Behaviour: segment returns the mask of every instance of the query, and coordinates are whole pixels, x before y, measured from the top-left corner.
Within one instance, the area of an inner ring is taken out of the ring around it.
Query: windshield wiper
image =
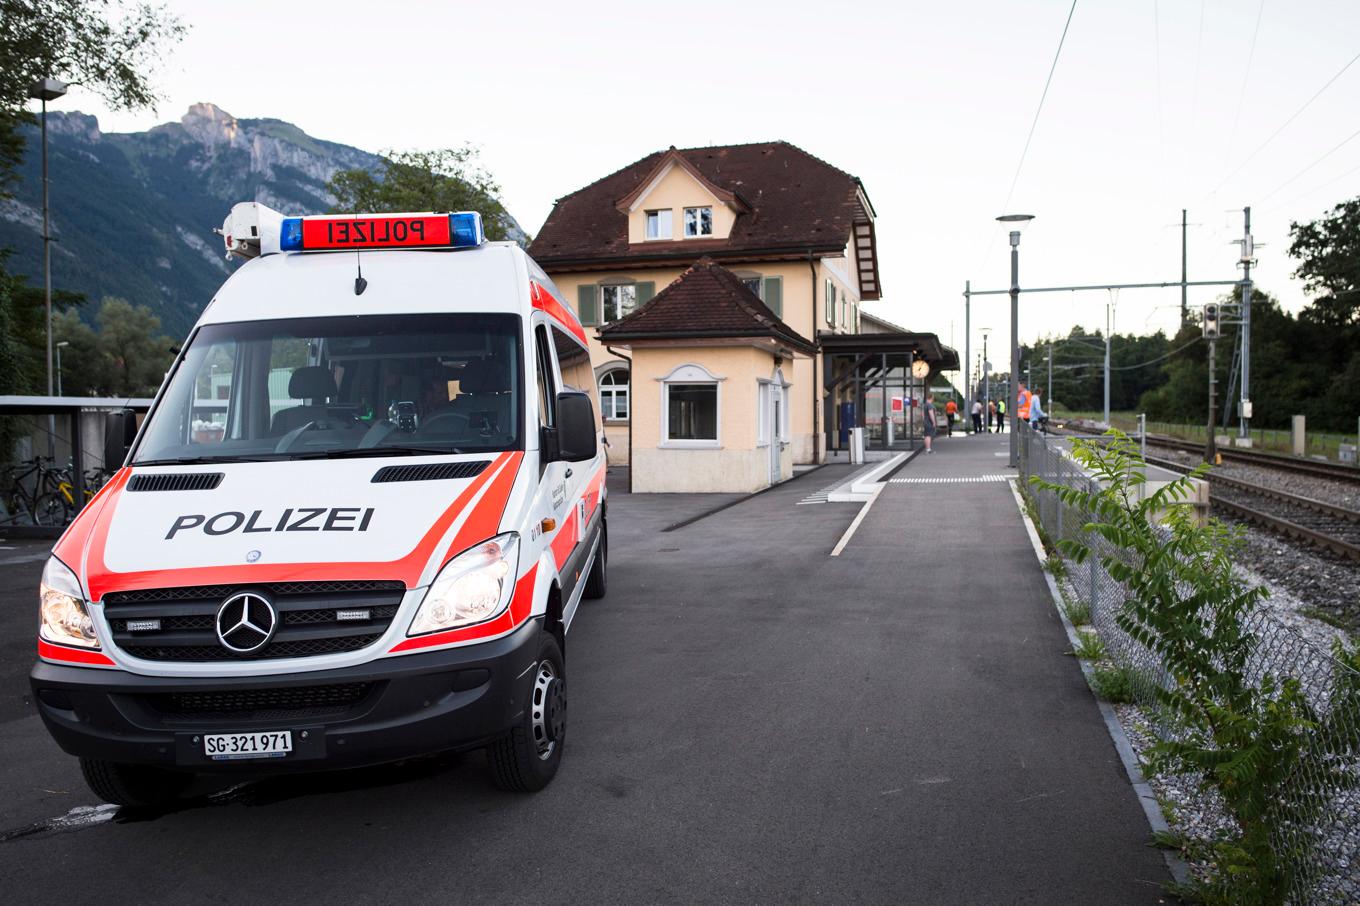
[[[463,449],[446,447],[439,448],[402,445],[381,445],[367,448],[352,448],[312,451],[292,455],[292,459],[330,459],[425,455],[459,455],[464,453]]]
[[[131,463],[132,467],[145,466],[186,465],[201,465],[208,464],[277,461],[278,457],[269,454],[243,455],[230,455],[166,458],[146,460],[136,460]]]

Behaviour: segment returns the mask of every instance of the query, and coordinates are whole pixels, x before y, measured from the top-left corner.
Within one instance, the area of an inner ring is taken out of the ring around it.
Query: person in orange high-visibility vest
[[[1020,421],[1028,422],[1030,417],[1031,399],[1032,395],[1023,381],[1018,384],[1019,390],[1016,398],[1018,417]]]

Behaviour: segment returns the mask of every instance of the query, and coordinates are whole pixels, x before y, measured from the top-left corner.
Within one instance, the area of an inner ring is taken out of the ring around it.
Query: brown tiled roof
[[[649,339],[751,338],[767,336],[805,353],[815,352],[814,345],[785,324],[731,272],[717,264],[712,258],[703,257],[644,305],[622,318],[599,329],[599,336],[605,343]]]
[[[786,142],[779,142],[658,151],[559,200],[528,251],[544,268],[578,263],[674,258],[692,262],[700,249],[693,239],[629,244],[627,216],[617,205],[640,189],[670,154],[678,154],[710,183],[731,193],[752,210],[738,215],[728,240],[704,242],[703,251],[718,257],[748,258],[755,253],[837,252],[844,248],[857,216],[861,216],[859,180]]]

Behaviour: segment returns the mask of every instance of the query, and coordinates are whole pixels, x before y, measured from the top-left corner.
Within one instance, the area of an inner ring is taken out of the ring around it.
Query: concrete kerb
[[[1153,832],[1169,833],[1170,829],[1155,795],[1143,774],[1135,752],[1112,706],[1096,695],[1092,681],[1092,667],[1079,659],[1078,664],[1096,701],[1105,725]],[[1016,482],[1012,480],[1009,485],[1039,563],[1046,565],[1049,558],[1037,531],[1026,509]],[[1078,632],[1067,616],[1063,606],[1063,599],[1051,570],[1044,569],[1044,577],[1056,610],[1071,644],[1075,650],[1081,642]],[[1180,885],[1189,885],[1192,879],[1187,863],[1172,850],[1162,849],[1162,855],[1174,881]]]
[[[661,533],[668,533],[688,526],[701,520],[769,492],[783,487],[808,475],[812,474],[825,467],[829,463],[822,463],[797,472],[789,478],[749,494],[720,504],[696,515],[661,529]]]
[[[896,471],[920,450],[897,454],[881,462],[873,464],[850,477],[847,481],[830,492],[827,498],[828,502],[869,502],[876,494],[877,490],[881,489],[881,480],[890,473]]]

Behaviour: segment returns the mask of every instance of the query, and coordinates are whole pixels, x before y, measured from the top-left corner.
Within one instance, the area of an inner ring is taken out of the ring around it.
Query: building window
[[[828,278],[825,282],[824,315],[827,324],[834,326],[835,322],[835,318],[836,288],[834,282]]]
[[[713,232],[713,219],[712,214],[713,210],[711,206],[704,207],[690,207],[684,209],[684,234],[686,238],[711,236]]]
[[[660,239],[669,240],[673,238],[672,213],[670,209],[646,211],[646,239],[651,240]]]
[[[745,277],[741,278],[741,282],[747,289],[758,297],[762,295],[762,279],[759,275],[754,277]]]
[[[605,373],[599,380],[599,388],[602,417],[606,419],[627,419],[629,415],[629,387],[630,373],[627,368],[616,368]]]
[[[692,441],[716,443],[718,439],[718,387],[716,383],[668,383],[666,387],[667,419],[666,441]]]
[[[637,298],[635,285],[630,284],[606,285],[601,287],[601,324],[608,324],[630,313],[635,308]]]

